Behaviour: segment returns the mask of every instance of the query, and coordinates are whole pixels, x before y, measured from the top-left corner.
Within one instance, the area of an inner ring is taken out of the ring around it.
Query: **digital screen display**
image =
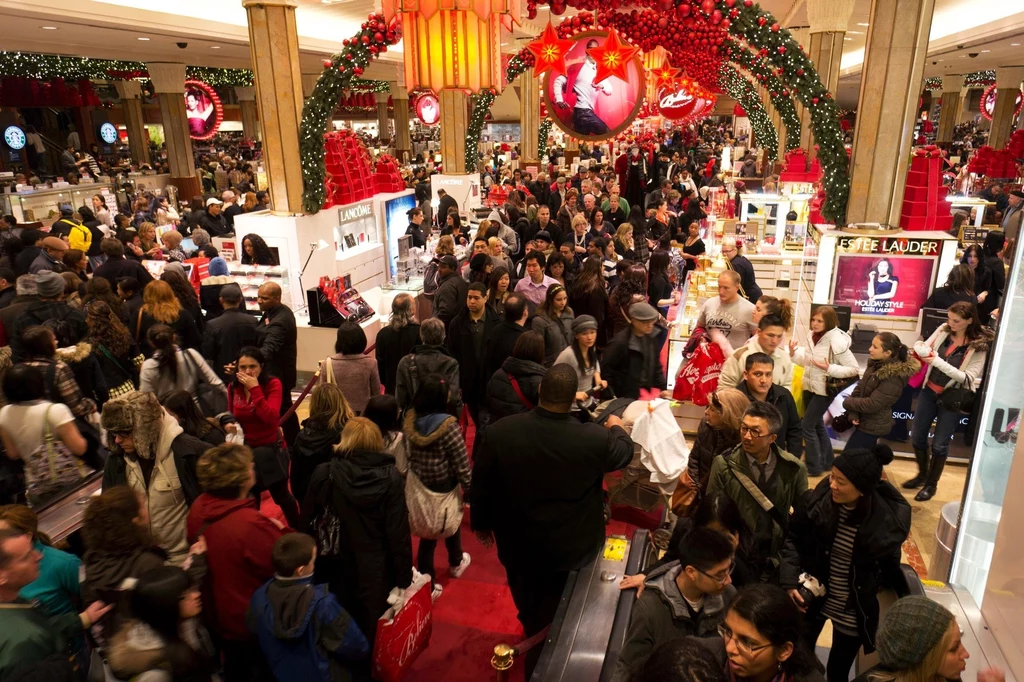
[[[836,306],[849,306],[853,315],[867,315],[883,317],[916,319],[929,295],[934,275],[936,259],[908,256],[851,255],[839,255],[836,263],[832,299]]]
[[[398,239],[406,233],[409,225],[408,211],[415,207],[417,203],[413,192],[405,195],[384,201],[384,214],[386,229],[389,260],[390,277],[394,277],[397,271],[398,249]],[[423,225],[426,229],[430,227]]]

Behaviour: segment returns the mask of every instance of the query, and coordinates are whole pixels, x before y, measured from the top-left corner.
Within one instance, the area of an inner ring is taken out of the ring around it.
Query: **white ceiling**
[[[0,49],[134,60],[180,60],[191,65],[250,68],[246,13],[239,0],[50,0],[44,5],[35,0],[0,0]],[[1024,54],[1016,43],[1024,44],[1024,0],[937,0],[925,76],[955,74],[1024,63]],[[303,73],[318,73],[323,58],[339,50],[341,39],[354,34],[369,13],[378,9],[378,0],[295,0]],[[837,101],[845,108],[855,108],[859,87],[859,75],[872,0],[857,0],[847,37]],[[806,0],[761,0],[761,5],[790,29],[807,26]],[[506,50],[512,53],[541,31],[551,16],[546,7],[541,7],[537,18],[502,39]],[[401,43],[373,63],[365,76],[393,80],[400,77]],[[187,43],[185,50],[175,46],[178,41]],[[55,26],[58,30],[43,30],[41,26]]]

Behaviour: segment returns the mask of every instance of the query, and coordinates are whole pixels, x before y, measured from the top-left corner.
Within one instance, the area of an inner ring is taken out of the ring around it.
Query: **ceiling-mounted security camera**
[[[186,49],[189,43],[185,42],[177,42],[176,44],[178,48],[182,49]]]
[[[979,53],[970,53],[967,55],[971,58],[975,58],[979,56]]]

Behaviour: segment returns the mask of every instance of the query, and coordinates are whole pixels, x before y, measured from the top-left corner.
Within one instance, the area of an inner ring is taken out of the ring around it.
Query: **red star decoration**
[[[535,76],[539,76],[548,71],[563,75],[567,74],[564,58],[575,42],[567,39],[559,39],[557,32],[549,21],[547,26],[541,36],[527,45],[528,50],[535,56]]]
[[[604,45],[590,49],[588,53],[597,63],[597,71],[594,83],[599,84],[611,76],[617,77],[624,81],[628,80],[627,67],[636,55],[640,52],[639,48],[620,41],[616,29],[611,29]]]
[[[662,61],[661,65],[654,70],[652,74],[656,80],[657,87],[672,87],[682,75],[682,69],[674,67],[667,58]]]

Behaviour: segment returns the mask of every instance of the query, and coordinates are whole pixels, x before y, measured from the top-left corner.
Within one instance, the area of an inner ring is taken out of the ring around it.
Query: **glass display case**
[[[77,185],[66,185],[59,187],[1,194],[4,215],[15,215],[19,223],[41,222],[48,227],[59,218],[59,207],[63,204],[69,204],[75,208],[85,205],[91,207],[91,197],[96,194],[105,194],[113,197],[113,186],[107,183],[86,183]]]

